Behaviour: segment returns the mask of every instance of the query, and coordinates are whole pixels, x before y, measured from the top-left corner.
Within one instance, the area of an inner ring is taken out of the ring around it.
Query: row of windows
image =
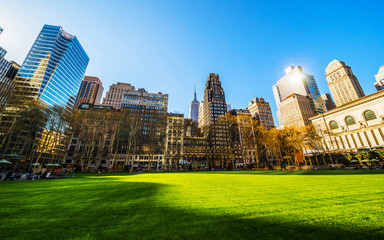
[[[375,113],[373,111],[369,110],[368,110],[363,113],[364,120],[365,119],[367,121],[373,120],[377,118]],[[345,122],[348,126],[356,124],[355,118],[351,116],[347,116],[346,118],[345,116]],[[330,121],[329,125],[331,129],[337,129],[339,128],[338,124],[335,120],[331,120],[333,121]]]

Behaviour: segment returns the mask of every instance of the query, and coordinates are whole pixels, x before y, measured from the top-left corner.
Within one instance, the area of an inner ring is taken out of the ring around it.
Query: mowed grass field
[[[51,180],[23,181],[0,183],[0,239],[235,239],[384,239],[384,171],[318,171],[314,172],[227,172],[201,173],[166,173],[78,175],[74,178]]]

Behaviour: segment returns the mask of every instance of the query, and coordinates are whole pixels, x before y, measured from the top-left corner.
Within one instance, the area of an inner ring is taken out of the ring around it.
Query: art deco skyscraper
[[[196,122],[196,123],[198,122],[199,112],[199,106],[200,104],[198,100],[197,101],[196,92],[196,87],[194,90],[194,99],[191,103],[189,113],[189,118]]]
[[[95,77],[87,76],[85,76],[83,80],[77,96],[76,103],[75,107],[78,108],[83,103],[96,104],[100,104],[101,98],[103,92],[103,88],[102,83],[99,78]]]
[[[228,155],[229,148],[228,141],[228,133],[227,128],[226,121],[220,121],[219,117],[227,113],[227,108],[224,91],[222,87],[219,79],[219,75],[213,74],[215,73],[211,73],[207,79],[204,93],[203,112],[204,116],[203,117],[205,126],[203,126],[203,131],[205,136],[209,136],[208,139],[211,150],[210,157],[211,155],[210,163],[213,166],[217,165],[222,164]]]
[[[50,106],[57,105],[66,106],[73,108],[79,88],[84,76],[89,60],[88,56],[76,37],[67,33],[59,26],[44,25],[44,26],[37,38],[20,68],[18,75],[15,80],[16,84],[15,93],[45,102]]]
[[[356,77],[353,73],[350,67],[343,62],[338,60],[334,60],[330,62],[325,70],[326,72],[325,76],[328,82],[329,87],[333,98],[337,107],[348,103],[361,97],[365,96],[365,95]]]

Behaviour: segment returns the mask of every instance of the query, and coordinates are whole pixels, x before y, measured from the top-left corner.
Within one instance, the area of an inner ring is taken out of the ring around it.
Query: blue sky
[[[269,101],[274,112],[276,108],[271,87],[284,75],[284,69],[290,65],[301,65],[306,73],[314,75],[322,94],[329,91],[324,75],[327,64],[334,59],[343,60],[350,66],[360,82],[366,94],[374,93],[374,76],[384,61],[383,1],[240,1],[189,1],[185,0],[171,1],[162,0],[150,1],[94,1],[79,0],[23,1],[19,0],[7,1],[0,0],[0,26],[5,29],[0,38],[0,45],[8,50],[7,58],[21,64],[39,32],[44,24],[60,25],[71,34],[76,35],[91,59],[86,74],[99,77],[102,81],[106,92],[110,84],[118,82],[128,82],[139,88],[143,87],[152,92],[160,91],[169,94],[169,111],[184,113],[187,117],[190,102],[193,98],[193,88],[195,84],[198,91],[198,100],[202,100],[206,78],[212,72],[219,74],[226,94],[226,100],[235,108],[245,108],[253,97],[263,97]]]

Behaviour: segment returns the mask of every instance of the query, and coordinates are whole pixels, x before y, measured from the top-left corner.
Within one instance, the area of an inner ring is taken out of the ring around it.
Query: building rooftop
[[[384,65],[382,65],[379,69],[378,74],[384,72]]]

